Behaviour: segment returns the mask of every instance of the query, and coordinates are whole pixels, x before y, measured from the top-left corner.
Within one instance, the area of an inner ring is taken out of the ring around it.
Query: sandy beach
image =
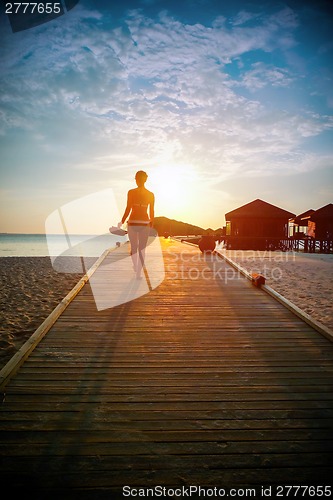
[[[1,257],[0,262],[0,308],[1,312],[0,321],[0,368],[6,363],[67,294],[81,278],[82,274],[58,273],[52,267],[49,257]],[[333,255],[273,252],[231,251],[222,250],[228,256],[250,272],[258,272],[264,274],[266,278],[266,283],[313,317],[333,330],[333,309],[332,305],[333,289]],[[95,259],[91,259],[91,266]]]
[[[220,250],[227,256],[250,273],[259,273],[264,275],[268,285],[314,318],[333,330],[333,254],[310,254],[291,252],[250,251]]]

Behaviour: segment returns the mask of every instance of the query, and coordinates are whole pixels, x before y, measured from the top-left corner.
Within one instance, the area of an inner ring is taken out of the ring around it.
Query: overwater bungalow
[[[289,225],[289,219],[294,218],[295,214],[259,199],[257,199],[226,214],[225,213],[226,223],[226,239],[227,247],[231,249],[256,250],[260,250],[284,248],[288,239]]]
[[[310,219],[310,225],[314,234],[315,239],[320,240],[333,241],[333,204],[331,203],[313,212]]]
[[[326,253],[333,252],[333,204],[329,204],[317,210],[311,209],[290,220],[290,224],[292,229],[292,236],[295,241],[294,249],[298,250],[304,248],[304,252],[321,252]]]
[[[295,238],[303,238],[307,236],[310,236],[309,231],[309,222],[311,218],[311,216],[315,211],[314,209],[310,209],[289,220],[292,232],[292,236]]]

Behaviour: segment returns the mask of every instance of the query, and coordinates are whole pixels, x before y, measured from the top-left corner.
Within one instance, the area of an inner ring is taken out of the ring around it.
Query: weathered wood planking
[[[330,484],[333,460],[333,344],[282,305],[238,275],[230,279],[230,267],[216,257],[203,257],[195,247],[162,239],[167,279],[157,288],[137,300],[97,313],[89,283],[83,287],[8,384],[0,415],[3,483],[69,498],[122,498],[122,487],[195,485],[226,487],[257,487],[275,484]],[[108,255],[107,259],[115,259],[128,250],[125,246]],[[112,284],[106,275],[104,294]]]
[[[320,322],[316,320],[310,315],[306,313],[292,302],[277,292],[272,288],[268,285],[262,284],[260,288],[266,292],[277,300],[317,331],[333,342],[333,331],[325,325]],[[232,260],[230,257],[226,256],[224,252],[216,249],[216,253],[222,257],[223,259],[240,273],[248,279],[252,281],[252,275],[245,269],[239,264]]]

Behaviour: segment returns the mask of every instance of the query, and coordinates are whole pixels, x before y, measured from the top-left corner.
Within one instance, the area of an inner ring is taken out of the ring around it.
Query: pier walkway
[[[209,488],[252,488],[252,498],[261,498],[261,486],[276,488],[280,485],[331,485],[333,454],[333,344],[262,290],[258,289],[217,256],[203,256],[196,247],[161,238],[166,276],[162,284],[138,299],[97,312],[89,281],[81,290],[7,385],[0,413],[1,481],[13,490],[21,486],[26,493],[33,491],[41,492],[38,498],[123,498],[123,485],[132,488],[161,486],[168,488],[198,486]],[[109,262],[129,252],[126,244],[105,257]],[[105,292],[112,285],[110,276],[105,278]]]

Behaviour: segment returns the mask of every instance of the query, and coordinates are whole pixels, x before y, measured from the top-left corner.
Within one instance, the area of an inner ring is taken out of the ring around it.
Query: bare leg
[[[128,234],[130,242],[131,248],[131,256],[134,269],[135,272],[137,272],[138,266],[138,258],[139,242],[138,233],[135,227],[131,226],[128,226]]]
[[[137,273],[137,277],[141,276],[142,269],[144,265],[145,255],[145,251],[149,235],[150,229],[150,227],[142,227],[138,233],[138,252]]]

